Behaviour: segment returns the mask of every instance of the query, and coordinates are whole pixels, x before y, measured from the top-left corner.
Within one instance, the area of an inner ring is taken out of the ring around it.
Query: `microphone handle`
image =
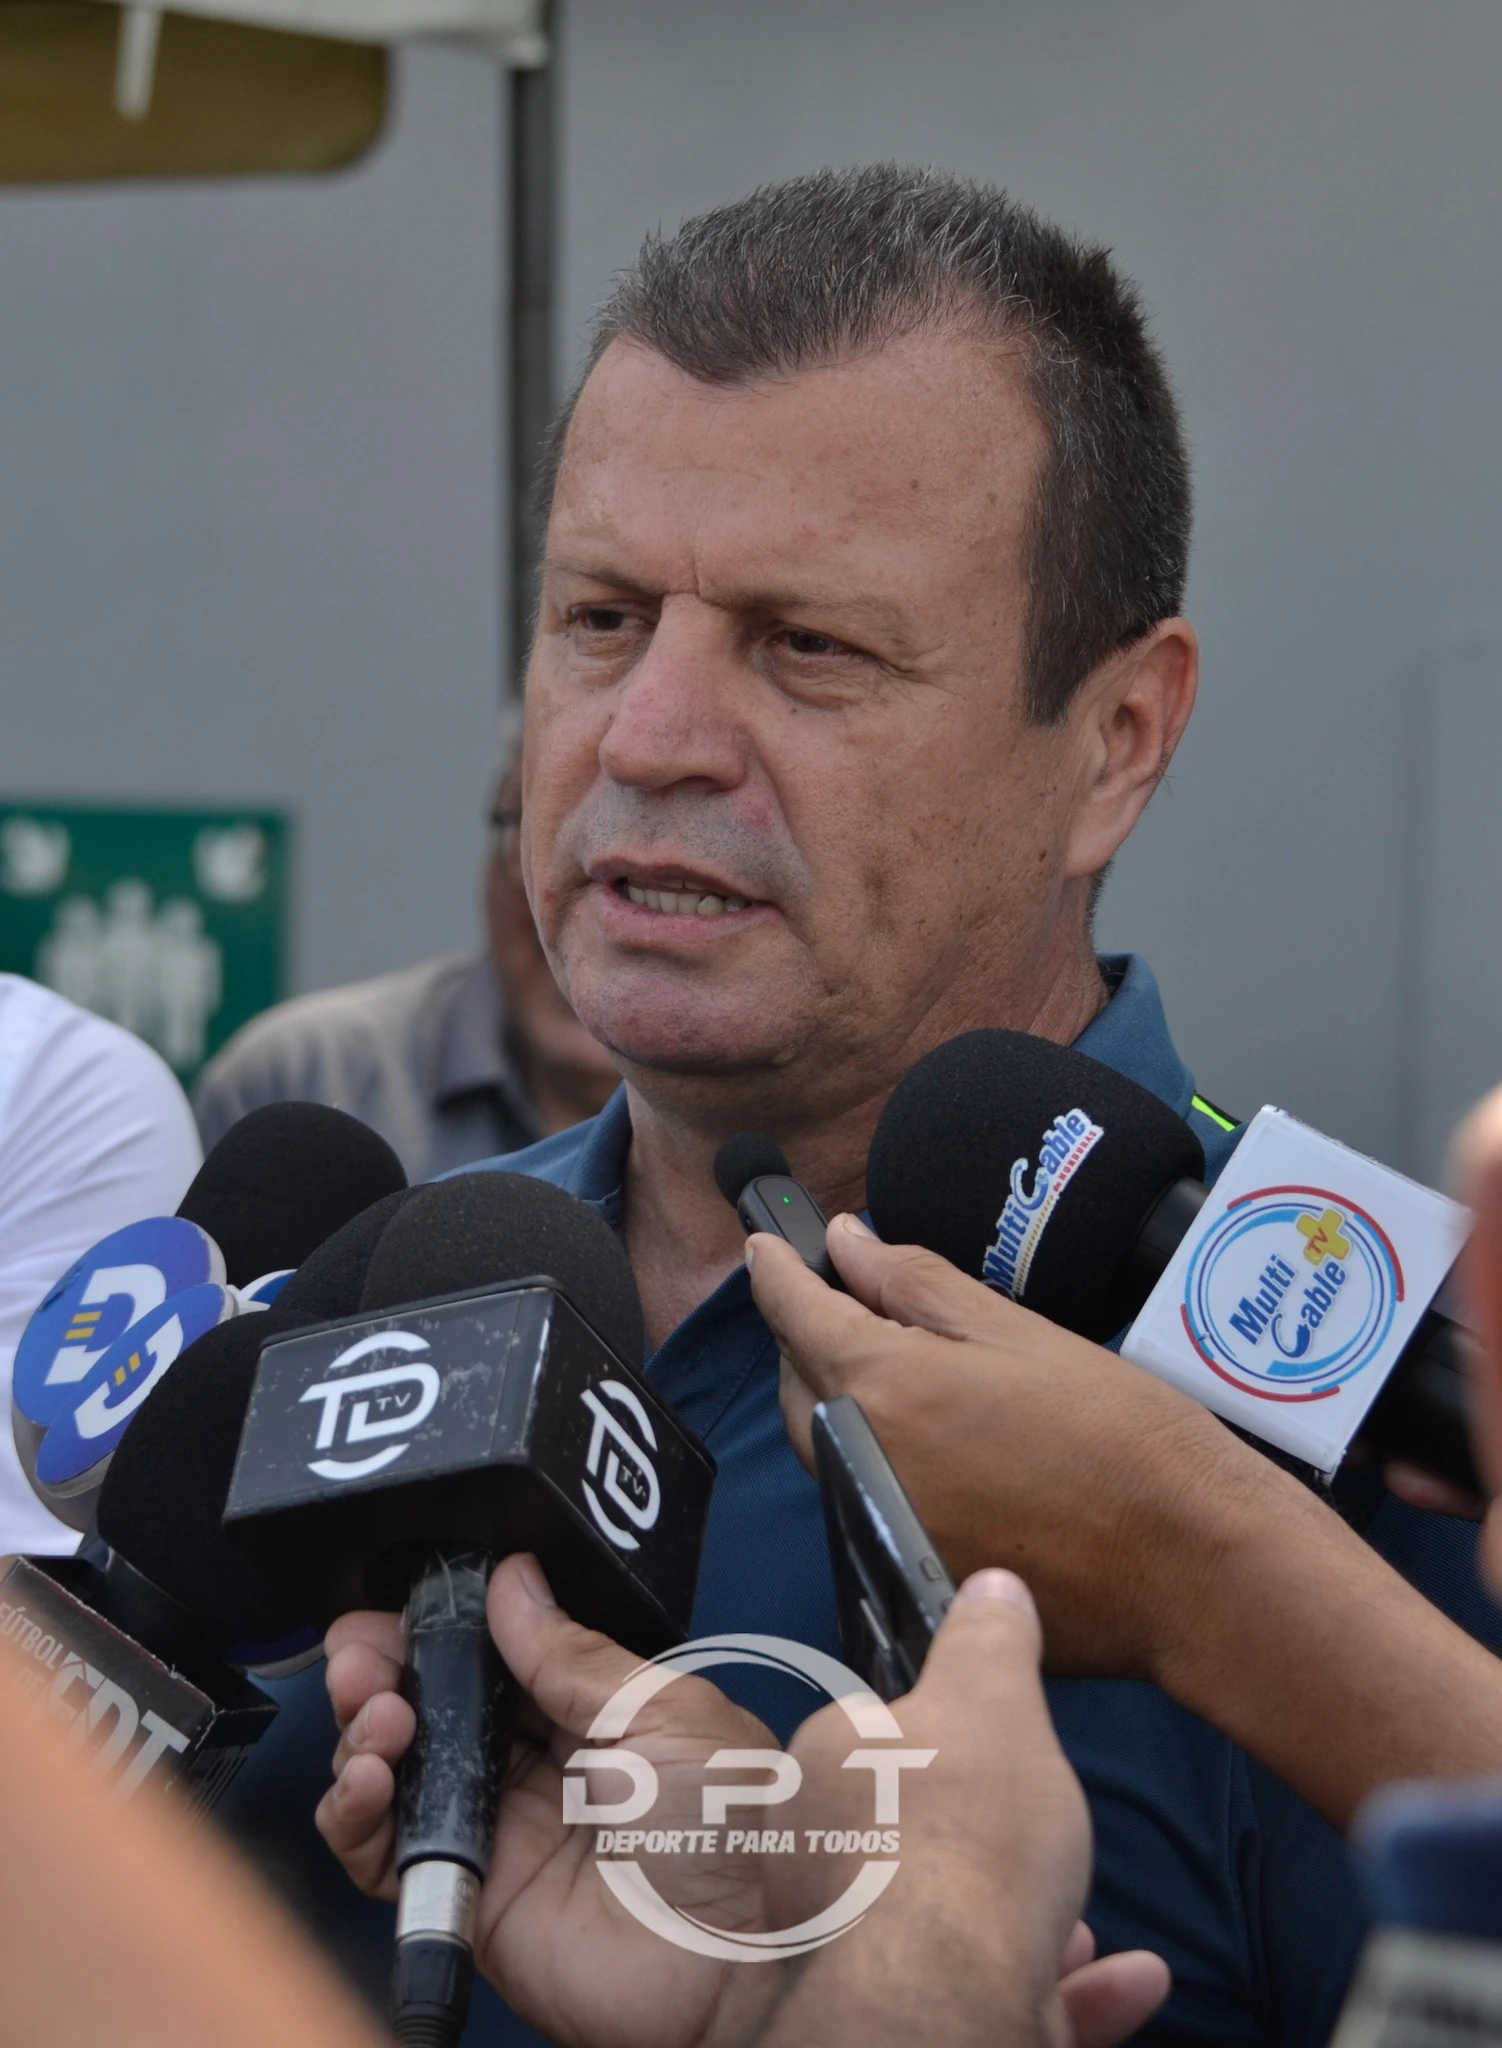
[[[1473,1460],[1468,1423],[1466,1332],[1457,1324],[1431,1307],[1408,1342],[1359,1433],[1384,1457],[1402,1458],[1427,1468],[1478,1496],[1486,1491]]]
[[[410,1592],[405,1616],[407,1658],[402,1687],[416,1714],[416,1735],[398,1770],[395,1860],[400,1882],[393,1984],[393,2024],[396,2041],[409,2048],[453,2048],[463,2031],[472,1987],[476,1901],[489,1861],[516,1703],[516,1688],[489,1635],[484,1599],[493,1559],[475,1550],[435,1545]]]

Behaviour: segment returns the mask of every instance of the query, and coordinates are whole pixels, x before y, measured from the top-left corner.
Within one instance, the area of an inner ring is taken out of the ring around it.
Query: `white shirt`
[[[9,1418],[11,1373],[17,1343],[37,1304],[74,1261],[96,1241],[131,1222],[175,1211],[203,1156],[185,1094],[162,1059],[140,1040],[23,977],[0,973],[0,1402],[0,1552],[71,1553],[80,1537],[46,1510],[32,1492],[16,1454]]]

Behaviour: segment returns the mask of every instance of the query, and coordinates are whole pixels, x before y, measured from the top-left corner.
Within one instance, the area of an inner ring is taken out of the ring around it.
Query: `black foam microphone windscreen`
[[[322,1626],[331,1615],[315,1612],[303,1590],[277,1580],[226,1539],[221,1524],[261,1345],[294,1325],[274,1306],[270,1311],[244,1314],[212,1329],[190,1346],[149,1396],[115,1454],[101,1492],[96,1518],[99,1535],[134,1569],[208,1625],[222,1643],[279,1641],[312,1621]]]
[[[405,1187],[384,1196],[359,1213],[310,1253],[285,1284],[274,1302],[280,1316],[305,1323],[352,1317],[360,1307],[366,1276],[379,1239],[396,1214],[418,1191]]]
[[[728,1203],[735,1208],[749,1182],[763,1176],[790,1176],[789,1164],[781,1149],[771,1138],[755,1133],[743,1132],[726,1139],[716,1152],[712,1167],[718,1188]]]
[[[378,1134],[352,1116],[322,1104],[283,1101],[251,1111],[232,1126],[207,1157],[179,1207],[177,1215],[205,1230],[222,1251],[229,1283],[240,1286],[274,1270],[296,1267],[333,1233],[379,1198],[406,1187],[406,1175],[394,1151]]]
[[[547,1183],[524,1175],[489,1171],[461,1175],[415,1189],[385,1228],[369,1264],[360,1306],[367,1310],[388,1308],[532,1276],[548,1276],[625,1364],[639,1371],[643,1355],[643,1327],[634,1275],[621,1241],[607,1223],[578,1198]]]
[[[867,1165],[867,1196],[873,1223],[884,1241],[922,1245],[1065,1327],[1100,1341],[1113,1335],[1123,1320],[1119,1275],[1151,1210],[1175,1181],[1204,1179],[1204,1152],[1188,1124],[1161,1100],[1122,1075],[1081,1053],[1026,1034],[995,1029],[964,1034],[926,1054],[897,1085],[878,1123]]]

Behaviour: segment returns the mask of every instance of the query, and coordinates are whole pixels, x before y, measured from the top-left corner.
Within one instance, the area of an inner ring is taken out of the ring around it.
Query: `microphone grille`
[[[789,1168],[785,1155],[775,1141],[761,1134],[745,1132],[730,1137],[718,1148],[712,1169],[720,1191],[730,1206],[736,1206],[744,1189],[750,1181],[768,1175],[788,1176]]]
[[[406,1188],[406,1175],[393,1149],[374,1131],[354,1117],[327,1105],[287,1100],[263,1106],[240,1118],[211,1150],[179,1206],[178,1215],[202,1227],[221,1249],[230,1282],[238,1285],[278,1268],[296,1267],[342,1225],[384,1195]]]
[[[361,1293],[361,1309],[378,1310],[534,1275],[550,1277],[626,1365],[640,1370],[644,1347],[641,1307],[630,1262],[617,1233],[581,1199],[540,1179],[509,1172],[488,1170],[462,1174],[415,1189],[386,1226],[370,1260]]]
[[[1152,1205],[1177,1178],[1204,1179],[1204,1152],[1190,1127],[1169,1105],[1135,1082],[1076,1050],[1025,1034],[993,1029],[962,1035],[928,1053],[897,1085],[880,1118],[867,1163],[867,1197],[874,1225],[886,1242],[922,1245],[1055,1321],[1099,1342],[1118,1327],[1117,1275]]]

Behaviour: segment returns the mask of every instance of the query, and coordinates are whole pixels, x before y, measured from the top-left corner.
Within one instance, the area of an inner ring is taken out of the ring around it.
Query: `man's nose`
[[[739,665],[732,620],[693,597],[665,601],[648,649],[619,686],[614,712],[600,748],[600,764],[616,783],[655,790],[687,782],[722,790],[735,787],[744,776],[748,749],[742,720],[746,689],[752,680]]]

